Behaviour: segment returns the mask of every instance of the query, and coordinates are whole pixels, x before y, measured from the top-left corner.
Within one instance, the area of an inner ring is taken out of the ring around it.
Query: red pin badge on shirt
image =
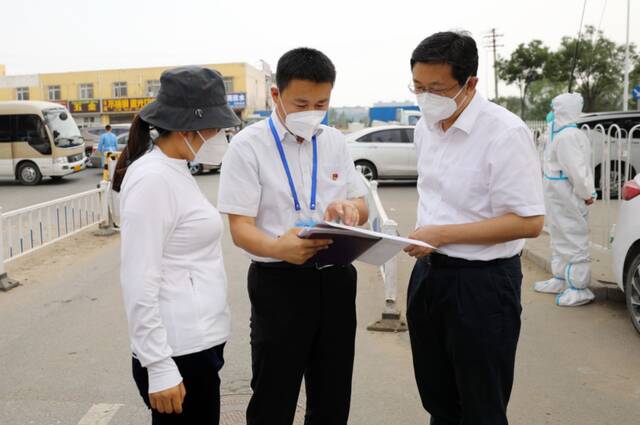
[[[339,177],[339,174],[337,172],[333,172],[335,173],[332,173],[331,177],[332,181],[337,181]]]

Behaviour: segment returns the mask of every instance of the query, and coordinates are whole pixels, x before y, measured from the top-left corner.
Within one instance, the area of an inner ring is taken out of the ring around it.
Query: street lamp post
[[[627,0],[627,15],[626,38],[624,69],[623,97],[623,111],[628,111],[629,95],[629,45],[630,23],[630,0]]]

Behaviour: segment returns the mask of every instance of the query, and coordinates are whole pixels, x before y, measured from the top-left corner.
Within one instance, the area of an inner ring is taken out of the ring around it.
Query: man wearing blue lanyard
[[[305,379],[307,404],[305,425],[346,425],[349,416],[356,322],[355,300],[357,275],[354,266],[329,266],[317,264],[313,257],[331,244],[331,240],[308,240],[298,237],[300,228],[324,220],[339,220],[348,226],[366,223],[368,213],[364,197],[366,189],[351,160],[343,135],[336,129],[320,125],[327,112],[335,78],[335,68],[327,56],[315,49],[297,48],[283,55],[278,62],[276,74],[277,87],[271,88],[275,110],[269,118],[244,129],[233,138],[225,157],[221,176],[218,209],[228,215],[234,243],[247,252],[252,261],[248,275],[248,289],[251,305],[252,388],[254,393],[247,410],[247,425],[292,425],[303,375]]]

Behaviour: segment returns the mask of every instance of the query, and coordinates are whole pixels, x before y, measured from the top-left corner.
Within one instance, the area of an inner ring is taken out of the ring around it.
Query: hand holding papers
[[[324,222],[312,227],[305,228],[298,234],[300,238],[317,239],[332,239],[333,243],[327,249],[320,252],[309,261],[323,265],[345,265],[357,260],[370,264],[378,266],[382,265],[406,247],[411,245],[415,245],[433,249],[435,248],[422,241],[394,236],[359,228],[331,222]]]

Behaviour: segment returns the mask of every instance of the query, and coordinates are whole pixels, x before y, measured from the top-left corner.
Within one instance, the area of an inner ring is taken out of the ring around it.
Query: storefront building
[[[67,107],[79,126],[86,127],[117,123],[129,123],[140,109],[153,100],[157,94],[160,86],[160,76],[163,71],[172,67],[141,68],[25,75],[6,75],[4,66],[0,64],[0,100],[44,100],[59,103]],[[264,63],[261,70],[246,63],[230,63],[204,65],[220,72],[224,80],[229,104],[241,119],[245,119],[256,111],[270,109],[269,86],[272,79],[270,68]]]

